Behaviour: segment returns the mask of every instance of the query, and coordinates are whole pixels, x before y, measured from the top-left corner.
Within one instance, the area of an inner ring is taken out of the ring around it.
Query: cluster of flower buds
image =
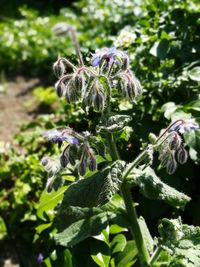
[[[102,85],[99,81],[98,79],[94,79],[91,83],[88,89],[85,94],[85,95],[83,99],[83,103],[82,106],[84,110],[86,106],[91,107],[93,107],[96,112],[101,112],[103,111],[105,107],[106,95],[105,91]]]
[[[78,167],[79,174],[83,176],[86,172],[87,167],[90,169],[88,170],[95,171],[97,169],[97,165],[96,158],[95,158],[93,149],[90,147],[88,143],[84,143],[81,147],[80,149],[81,153],[81,156],[80,161]]]
[[[108,91],[101,82],[100,79],[103,75],[108,81],[109,86],[115,85],[117,81],[117,88],[120,94],[128,98],[129,100],[134,101],[137,96],[142,93],[142,88],[140,82],[136,78],[130,69],[129,60],[127,53],[118,50],[114,47],[109,48],[102,48],[92,55],[92,67],[86,67],[83,65],[79,68],[73,65],[71,62],[64,58],[59,58],[53,65],[54,72],[58,80],[55,85],[56,92],[59,97],[65,97],[68,103],[76,102],[81,100],[83,110],[87,106],[92,107],[97,112],[103,112],[107,103],[107,96],[111,94],[112,87]]]
[[[194,130],[198,128],[199,128],[198,124],[191,120],[179,120],[175,122],[174,122],[161,135],[164,139],[159,147],[159,159],[161,162],[161,166],[166,169],[166,170],[169,174],[173,174],[175,171],[177,167],[177,162],[181,164],[187,163],[186,162],[188,158],[188,153],[185,148],[181,138],[180,134],[184,134],[186,132]],[[161,140],[163,139],[158,138]]]
[[[96,160],[93,149],[92,149],[87,141],[90,135],[87,133],[79,134],[74,131],[70,128],[65,128],[55,129],[48,131],[44,134],[46,138],[50,141],[56,142],[61,146],[65,141],[67,144],[60,155],[60,156],[53,159],[46,157],[42,158],[41,164],[45,167],[46,171],[51,175],[48,176],[54,176],[58,174],[62,169],[66,168],[69,163],[73,166],[77,166],[80,175],[84,175],[86,171],[87,167],[92,171],[96,171],[97,165]]]

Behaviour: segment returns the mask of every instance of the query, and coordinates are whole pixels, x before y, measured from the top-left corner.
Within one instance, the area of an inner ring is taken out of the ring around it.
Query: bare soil
[[[40,81],[36,78],[32,79],[27,79],[23,77],[18,77],[7,84],[5,92],[0,92],[0,141],[11,142],[16,134],[20,131],[20,125],[25,122],[31,121],[33,118],[31,114],[27,112],[25,106],[26,102],[32,98],[32,89],[38,85]]]

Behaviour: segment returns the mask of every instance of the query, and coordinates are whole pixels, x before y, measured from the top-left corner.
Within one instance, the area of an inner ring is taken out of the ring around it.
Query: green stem
[[[153,266],[153,265],[160,255],[160,254],[162,250],[162,248],[161,247],[157,247],[152,256],[151,257],[150,262],[149,260],[149,265],[152,266]]]
[[[123,177],[124,181],[125,181],[127,177],[133,168],[134,168],[138,165],[144,160],[148,153],[148,148],[146,149],[132,162],[129,167],[126,171]]]
[[[79,60],[81,66],[84,66],[84,64],[82,56],[79,45],[77,38],[75,29],[72,27],[70,29],[71,31],[72,41],[75,48],[75,50]]]
[[[126,185],[126,181],[124,181],[121,187],[121,189],[125,204],[127,213],[128,216],[131,224],[131,231],[136,243],[137,248],[138,252],[139,259],[141,263],[141,266],[148,266],[149,258],[149,254],[146,247],[139,224],[137,217],[137,213],[132,200],[131,192],[127,186]]]
[[[108,144],[111,157],[113,161],[115,161],[119,159],[120,159],[118,151],[116,145],[116,143],[115,143],[113,134],[108,132],[109,133],[106,133],[107,140]]]

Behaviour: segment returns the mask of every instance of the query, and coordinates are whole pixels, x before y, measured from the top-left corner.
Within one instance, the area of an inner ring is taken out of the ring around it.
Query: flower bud
[[[65,155],[63,153],[60,157],[60,163],[63,168],[65,168],[69,162],[69,158]]]
[[[156,143],[157,137],[155,134],[151,133],[150,133],[148,137],[148,138],[150,142],[150,143],[154,145]]]
[[[48,158],[47,157],[43,157],[41,161],[41,163],[44,167],[45,166],[48,164]]]
[[[83,176],[86,172],[86,164],[85,159],[83,162],[82,160],[79,164],[78,169],[80,175]]]
[[[174,173],[177,167],[177,163],[173,155],[171,155],[171,157],[167,164],[166,169],[167,173],[170,174],[170,175]]]
[[[134,99],[137,95],[138,91],[137,93],[137,89],[135,83],[129,82],[128,84],[127,82],[126,91],[127,96],[131,99],[129,100],[134,100]]]
[[[129,65],[129,57],[124,53],[123,52],[123,57],[121,58],[122,62],[122,64],[121,69],[125,71],[128,69]]]
[[[64,93],[65,89],[66,88],[64,83],[62,81],[58,81],[55,85],[56,92],[58,97],[62,97]]]
[[[61,22],[59,23],[58,23],[54,26],[52,30],[55,35],[58,36],[69,34],[67,33],[73,29],[72,26],[67,24],[68,23]]]
[[[73,103],[79,100],[80,98],[80,93],[76,88],[75,86],[74,79],[71,79],[68,83],[66,87],[65,96],[66,100],[70,103]]]
[[[77,151],[78,153],[77,148],[76,146],[71,146],[69,152],[69,160],[70,164],[74,166],[76,163]]]
[[[91,171],[95,171],[97,169],[97,165],[96,160],[94,156],[91,156],[89,160],[88,161],[88,167]]]
[[[84,86],[84,79],[82,75],[78,74],[74,77],[74,84],[77,89],[77,90],[82,91],[82,90]]]
[[[173,132],[169,138],[168,143],[169,141],[169,146],[171,150],[175,150],[179,149],[180,145],[181,145],[182,141],[181,137],[175,132]]]
[[[96,90],[93,100],[93,102],[94,110],[98,112],[102,112],[104,109],[105,101],[103,93],[100,91]]]
[[[59,78],[60,78],[64,75],[65,71],[65,66],[62,60],[60,59],[58,59],[53,65],[53,69],[54,73],[58,79]]]
[[[180,164],[182,164],[186,163],[186,162],[188,158],[188,153],[182,145],[178,150],[177,153],[177,159]]]

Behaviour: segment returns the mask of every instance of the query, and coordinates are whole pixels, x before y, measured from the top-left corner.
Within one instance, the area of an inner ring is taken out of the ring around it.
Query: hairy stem
[[[148,147],[140,154],[139,155],[130,165],[124,174],[123,178],[124,180],[125,181],[127,177],[133,168],[134,168],[142,162],[146,157],[148,153]]]
[[[142,234],[139,224],[136,210],[133,203],[130,189],[126,186],[126,181],[124,181],[121,187],[121,190],[125,204],[128,217],[130,221],[131,225],[131,231],[137,247],[139,259],[141,264],[141,266],[148,266],[149,258],[149,254],[146,247]]]
[[[79,45],[77,38],[76,33],[74,29],[74,28],[69,29],[71,30],[72,39],[73,45],[74,43],[75,50],[79,60],[81,66],[84,66],[84,64],[82,56]]]
[[[106,133],[107,140],[109,148],[109,150],[112,160],[115,161],[119,159],[120,159],[119,154],[117,149],[116,144],[114,140],[113,134],[108,132],[109,133]]]
[[[157,247],[152,256],[151,257],[150,262],[149,260],[149,265],[152,266],[153,266],[153,265],[159,257],[162,250],[162,248],[161,247]]]

